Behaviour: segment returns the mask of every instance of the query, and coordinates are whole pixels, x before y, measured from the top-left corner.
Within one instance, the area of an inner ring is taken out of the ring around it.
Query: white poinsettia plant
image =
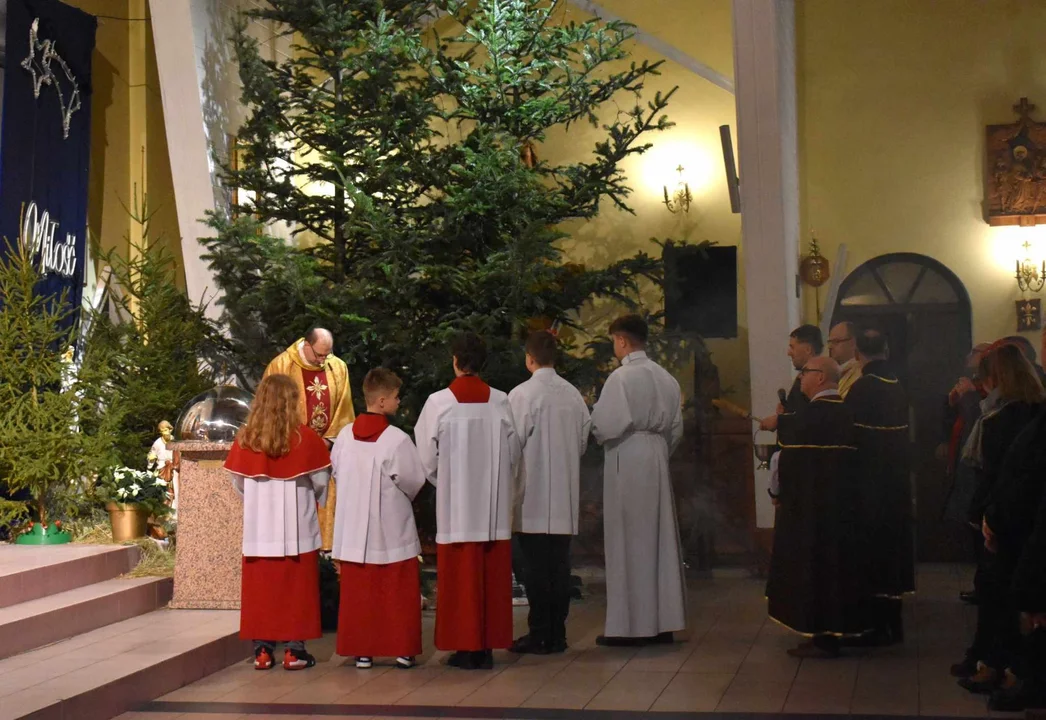
[[[155,462],[150,462],[148,469],[140,470],[124,466],[112,468],[104,474],[99,485],[99,494],[105,502],[140,505],[149,510],[152,515],[159,517],[169,512],[168,500],[169,484],[160,474]]]

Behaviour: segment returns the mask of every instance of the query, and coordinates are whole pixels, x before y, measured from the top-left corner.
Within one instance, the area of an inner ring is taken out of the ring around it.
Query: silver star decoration
[[[34,99],[38,99],[43,85],[52,83],[52,77],[49,67],[45,67],[47,53],[50,48],[50,40],[40,44],[38,39],[39,19],[33,21],[30,29],[29,42],[29,55],[19,64],[33,76],[34,94]],[[37,50],[43,50],[42,60],[38,61],[36,54]]]
[[[39,18],[35,18],[31,26],[29,41],[29,55],[19,64],[33,76],[34,99],[38,99],[43,86],[47,85],[55,88],[59,101],[63,124],[63,139],[68,139],[72,115],[82,108],[79,87],[75,77],[67,63],[57,52],[53,40],[39,40]],[[51,66],[52,62],[57,63],[72,89],[67,99]]]

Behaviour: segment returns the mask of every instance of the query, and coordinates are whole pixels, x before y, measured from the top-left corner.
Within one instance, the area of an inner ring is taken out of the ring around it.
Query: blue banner
[[[39,293],[56,297],[65,292],[69,309],[78,317],[85,275],[90,134],[91,65],[97,22],[95,17],[55,0],[8,0],[0,157],[0,258],[20,236],[30,243],[41,278]]]

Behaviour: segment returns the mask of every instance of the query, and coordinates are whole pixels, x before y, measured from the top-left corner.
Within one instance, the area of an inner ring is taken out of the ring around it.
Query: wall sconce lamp
[[[1030,245],[1027,241],[1023,244],[1026,254],[1026,256],[1022,263],[1019,259],[1016,263],[1016,271],[1015,276],[1019,289],[1023,292],[1040,292],[1046,284],[1046,261],[1043,261],[1041,270],[1034,265],[1029,256]]]
[[[679,180],[674,191],[670,197],[668,187],[663,185],[664,197],[664,203],[667,209],[673,214],[681,212],[688,214],[692,200],[692,196],[688,184],[683,179],[684,166],[679,165],[676,169],[679,176]]]

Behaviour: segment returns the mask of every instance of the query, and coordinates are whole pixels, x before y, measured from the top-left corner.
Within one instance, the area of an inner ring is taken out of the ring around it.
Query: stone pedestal
[[[231,444],[201,441],[176,442],[168,447],[180,454],[180,483],[174,593],[170,607],[175,608],[212,609],[240,609],[242,550],[242,499],[232,486],[230,476],[222,467]]]

